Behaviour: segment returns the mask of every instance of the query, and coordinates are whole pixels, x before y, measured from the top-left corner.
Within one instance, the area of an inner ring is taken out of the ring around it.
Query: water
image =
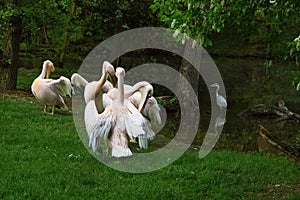
[[[260,136],[258,124],[263,126],[282,141],[286,142],[293,146],[299,146],[299,141],[296,140],[297,134],[300,135],[300,125],[298,121],[294,120],[283,120],[263,118],[257,119],[243,119],[238,115],[244,110],[250,108],[258,104],[265,104],[276,105],[278,96],[284,99],[286,105],[292,112],[300,113],[300,94],[292,85],[294,74],[300,71],[294,63],[275,62],[271,67],[266,67],[263,60],[243,59],[236,59],[220,58],[215,61],[222,75],[226,89],[228,105],[227,122],[224,127],[222,134],[215,148],[228,149],[240,151],[264,151],[274,153],[278,153],[278,149],[273,146]],[[203,128],[200,130],[205,130],[205,125],[210,118],[204,115],[201,119]],[[203,101],[203,108],[209,110]]]
[[[281,152],[260,136],[259,131],[259,125],[263,126],[271,132],[276,137],[294,147],[299,147],[299,141],[296,140],[297,135],[300,136],[300,126],[299,121],[293,120],[285,120],[264,118],[256,119],[244,119],[239,116],[241,112],[258,104],[263,104],[276,105],[278,97],[283,98],[287,107],[293,112],[300,113],[300,93],[291,85],[296,72],[300,74],[300,70],[294,63],[274,62],[272,66],[268,67],[264,65],[265,60],[249,59],[239,59],[217,58],[215,61],[222,75],[226,90],[228,106],[227,115],[227,121],[223,129],[222,134],[215,147],[217,149],[226,149],[240,151],[264,151],[275,155]],[[208,91],[203,81],[200,81],[199,86],[200,124],[200,130],[193,144],[197,146],[201,146],[203,138],[206,133],[210,119],[210,100]],[[170,111],[168,125],[169,132],[175,132],[176,123],[181,120],[174,118],[174,113]]]

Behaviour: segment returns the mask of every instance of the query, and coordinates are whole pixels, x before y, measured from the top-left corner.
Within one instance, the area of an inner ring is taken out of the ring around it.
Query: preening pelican
[[[218,90],[219,92],[220,87],[218,83],[215,83],[209,86],[210,87],[216,87],[216,102],[218,106],[219,106],[221,110],[225,109],[227,106],[227,102],[225,98],[223,96],[219,95]]]
[[[56,80],[49,79],[51,71],[52,73],[55,69],[53,64],[50,60],[46,60],[45,62],[44,60],[42,71],[40,75],[33,81],[31,88],[33,94],[37,99],[38,100],[44,104],[44,112],[47,113],[47,106],[52,106],[52,112],[49,114],[54,114],[54,110],[55,106],[60,107],[58,108],[68,109],[68,108],[63,99],[63,97],[70,96],[72,96],[73,92],[73,89],[71,83],[69,79],[63,76]],[[46,75],[46,80],[45,78]]]
[[[135,107],[138,108],[141,113],[150,121],[152,126],[156,125],[161,124],[160,108],[156,100],[153,96],[153,86],[149,83],[145,81],[141,81],[132,86],[125,85],[125,98],[128,98]]]
[[[125,85],[125,98],[128,98],[133,105],[141,112],[146,119],[147,123],[147,129],[145,129],[146,135],[147,136],[141,135],[138,137],[139,141],[140,148],[147,148],[148,146],[148,139],[152,140],[155,136],[155,134],[153,130],[153,127],[158,127],[159,124],[161,124],[160,108],[159,107],[156,100],[153,96],[153,86],[149,83],[145,81],[142,81],[137,83],[133,86]],[[136,140],[131,140],[132,143]]]
[[[103,94],[104,104],[104,111],[100,114],[98,113],[95,101],[91,100],[87,103],[85,111],[85,123],[89,138],[89,147],[90,145],[95,153],[99,148],[100,140],[101,138],[108,142],[111,149],[111,155],[114,157],[125,157],[133,155],[131,151],[128,147],[128,142],[129,138],[137,137],[140,135],[145,135],[146,122],[142,115],[139,112],[128,100],[124,99],[124,82],[125,70],[122,68],[116,68],[116,75],[118,79],[118,89],[115,88],[109,91],[108,94]],[[98,91],[102,89],[98,87]]]
[[[111,65],[108,61],[104,61],[102,69],[102,75],[99,81],[93,81],[89,83],[86,84],[84,91],[84,97],[86,104],[91,100],[95,100],[98,113],[100,113],[104,110],[103,103],[103,92],[107,92],[113,88],[114,88],[115,82],[114,80],[115,76],[115,71],[113,65]],[[112,80],[112,83],[106,80],[109,78]]]

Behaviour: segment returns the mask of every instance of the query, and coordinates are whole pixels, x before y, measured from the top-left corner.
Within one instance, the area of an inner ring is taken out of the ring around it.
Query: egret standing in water
[[[209,86],[210,87],[216,87],[216,102],[220,109],[222,110],[227,108],[227,102],[225,98],[221,95],[220,96],[218,92],[220,88],[220,87],[218,83],[215,83]]]
[[[218,92],[220,88],[220,87],[218,83],[215,83],[209,86],[210,87],[215,87],[216,89],[216,103],[220,109],[222,111],[219,114],[220,115],[216,117],[215,122],[215,134],[219,134],[218,127],[222,127],[225,123],[226,121],[225,117],[222,112],[224,110],[227,108],[227,102],[225,98],[221,95],[220,96]]]

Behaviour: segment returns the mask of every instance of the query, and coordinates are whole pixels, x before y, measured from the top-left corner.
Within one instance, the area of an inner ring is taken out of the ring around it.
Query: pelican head
[[[115,74],[118,79],[119,80],[121,76],[124,77],[125,76],[125,72],[124,68],[119,67],[116,69],[116,73]]]
[[[114,87],[116,86],[117,82],[115,74],[115,71],[113,65],[107,61],[104,61],[103,64],[103,72],[105,72],[107,76],[107,79],[109,79],[113,86]]]
[[[43,67],[43,71],[47,72],[46,73],[46,79],[49,79],[50,77],[51,72],[54,72],[55,68],[53,64],[50,60],[46,60],[45,62],[44,60]]]
[[[142,113],[144,109],[146,104],[147,104],[147,100],[153,96],[153,86],[147,82],[143,81],[141,83],[140,81],[141,87],[140,86],[139,91],[141,94],[141,98],[138,110]]]

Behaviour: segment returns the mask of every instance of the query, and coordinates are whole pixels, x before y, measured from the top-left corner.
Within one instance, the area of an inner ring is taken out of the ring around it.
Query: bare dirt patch
[[[2,94],[2,98],[9,98],[18,100],[27,101],[34,101],[35,99],[35,98],[31,92],[31,91],[27,90],[29,91],[23,90],[11,90],[9,91],[3,91]]]

